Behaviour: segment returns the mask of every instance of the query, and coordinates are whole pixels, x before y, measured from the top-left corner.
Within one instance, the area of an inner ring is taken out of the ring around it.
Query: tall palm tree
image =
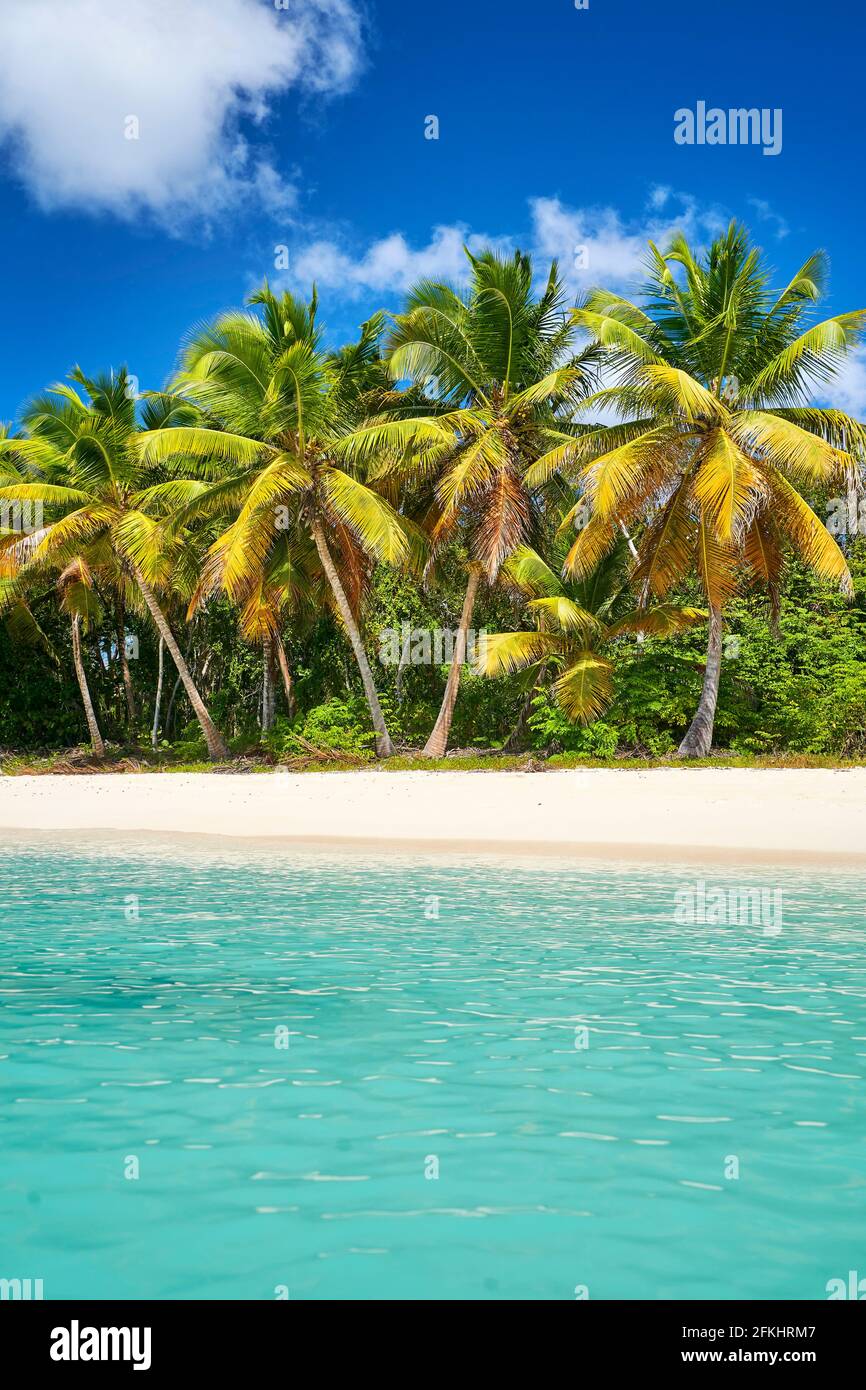
[[[299,530],[312,540],[342,626],[353,649],[375,731],[377,756],[386,758],[394,751],[362,639],[358,614],[372,559],[400,564],[411,549],[404,523],[389,502],[366,482],[364,469],[343,463],[339,447],[369,408],[369,394],[382,374],[378,362],[379,318],[363,326],[360,342],[336,355],[322,352],[316,320],[316,295],[306,304],[287,292],[277,298],[266,285],[249,299],[254,312],[228,312],[194,334],[186,346],[172,389],[206,414],[207,422],[145,434],[140,441],[141,458],[151,466],[181,461],[184,473],[199,467],[198,479],[164,484],[160,495],[175,502],[178,520],[230,512],[235,519],[216,544],[223,588],[242,600],[261,575],[263,562],[280,530]]]
[[[684,757],[704,756],[710,751],[721,667],[723,610],[742,579],[763,584],[776,605],[784,560],[788,551],[849,593],[852,585],[844,556],[804,496],[853,471],[866,437],[863,426],[840,411],[812,405],[810,394],[828,380],[866,327],[866,311],[839,314],[814,324],[810,310],[822,293],[827,263],[821,251],[810,257],[781,292],[770,289],[769,272],[743,229],[733,223],[701,256],[677,235],[664,255],[650,242],[649,274],[642,307],[600,289],[575,311],[574,320],[605,353],[613,383],[584,402],[587,409],[602,405],[620,415],[620,423],[586,428],[554,464],[576,476],[580,498],[574,512],[584,523],[566,561],[567,572],[586,575],[614,544],[622,527],[647,523],[638,542],[634,577],[643,597],[663,598],[689,575],[696,572],[709,606],[709,635],[701,701],[678,752]]]
[[[442,757],[447,746],[467,645],[468,632],[481,583],[494,583],[505,559],[532,536],[534,502],[527,472],[536,461],[572,441],[566,414],[591,384],[594,350],[574,352],[575,330],[566,311],[565,293],[554,262],[541,296],[534,294],[531,261],[519,252],[509,259],[491,251],[475,257],[468,252],[472,278],[466,293],[444,284],[423,281],[410,293],[403,313],[396,317],[387,342],[387,358],[392,377],[427,392],[436,401],[436,413],[370,423],[348,446],[356,453],[374,449],[403,455],[392,468],[432,481],[435,491],[429,524],[435,548],[459,536],[467,554],[467,581],[452,661],[438,717],[423,752],[425,756]]]
[[[177,668],[213,760],[228,756],[228,749],[211,718],[155,593],[170,575],[171,564],[162,550],[163,535],[156,521],[139,509],[139,494],[146,481],[136,444],[139,432],[134,397],[125,368],[109,376],[86,377],[77,367],[70,377],[85,392],[84,398],[72,387],[57,383],[47,394],[32,401],[23,414],[26,438],[0,439],[0,496],[11,501],[39,502],[54,515],[32,555],[33,564],[55,563],[61,570],[94,547],[104,547],[134,584]],[[151,420],[156,412],[168,427],[180,418],[177,401],[166,400],[161,411],[152,403]],[[20,460],[28,471],[28,481],[21,481]]]
[[[614,663],[604,649],[623,637],[669,636],[706,617],[699,609],[663,604],[636,608],[628,585],[628,543],[622,538],[589,575],[578,578],[562,578],[560,572],[567,546],[559,538],[549,564],[531,547],[519,547],[502,567],[501,581],[522,595],[536,629],[487,634],[477,662],[479,673],[495,677],[525,670],[539,686],[546,677],[553,677],[552,695],[568,719],[588,723],[600,717],[613,699]]]

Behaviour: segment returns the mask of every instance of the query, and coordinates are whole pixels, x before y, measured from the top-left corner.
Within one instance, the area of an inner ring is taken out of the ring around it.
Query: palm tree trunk
[[[412,632],[410,626],[406,623],[406,636],[402,646],[395,681],[395,697],[399,705],[403,703],[403,684],[406,668],[409,663]]]
[[[293,685],[293,680],[288,663],[284,645],[278,631],[274,637],[278,661],[282,678],[286,699],[289,720],[295,718],[296,704]]]
[[[158,741],[159,720],[164,676],[164,658],[165,644],[164,639],[160,635],[158,669],[158,678],[155,702],[151,741],[153,750],[157,751]]]
[[[170,697],[164,723],[164,733],[166,738],[170,740],[176,731],[175,705],[177,697],[181,684],[181,678],[177,675]]]
[[[678,757],[708,757],[711,748],[721,669],[722,651],[722,617],[720,608],[711,605],[707,655],[703,686],[698,708],[690,727],[678,749]]]
[[[381,759],[392,757],[395,751],[386,724],[363,643],[331,555],[320,523],[316,519],[311,526],[311,531],[323,569],[333,592],[341,618],[352,646],[361,677],[376,736],[376,754]]]
[[[267,635],[263,640],[263,670],[261,724],[262,732],[269,732],[274,728],[275,710],[274,653],[273,639]]]
[[[469,574],[453,656],[441,707],[433,730],[421,755],[427,757],[443,757],[446,751],[467,647],[467,637],[481,576],[481,571],[473,566]]]
[[[80,627],[81,623],[80,616],[76,613],[72,618],[72,643],[74,664],[93,751],[97,758],[102,759],[105,755],[105,747],[97,721],[88,685],[81,649]]]
[[[126,699],[128,722],[128,732],[132,735],[135,729],[136,715],[135,701],[130,669],[126,649],[125,608],[122,596],[118,603],[117,619],[118,641],[118,650]]]
[[[638,560],[639,556],[636,546],[630,533],[622,520],[618,518],[619,525],[622,533],[627,542],[628,547],[633,559]]]
[[[213,721],[192,678],[190,671],[163,613],[150,587],[138,567],[133,564],[132,571],[155,625],[173,660],[205,738],[209,757],[213,761],[229,757],[229,750]]]

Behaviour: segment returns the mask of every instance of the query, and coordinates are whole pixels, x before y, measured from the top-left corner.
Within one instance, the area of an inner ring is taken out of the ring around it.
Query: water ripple
[[[824,1298],[826,1281],[862,1264],[866,1229],[866,1139],[862,1122],[866,1050],[866,880],[852,871],[704,870],[717,887],[783,889],[783,929],[676,922],[676,894],[700,877],[693,868],[561,867],[425,858],[382,861],[258,850],[101,846],[0,850],[0,1222],[4,1276],[42,1276],[47,1297],[272,1298],[278,1286],[297,1298],[572,1298],[577,1283],[596,1297]]]

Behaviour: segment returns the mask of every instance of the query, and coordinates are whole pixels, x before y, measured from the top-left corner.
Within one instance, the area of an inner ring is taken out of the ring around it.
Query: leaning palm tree
[[[222,587],[242,601],[261,575],[263,563],[280,531],[300,531],[312,540],[338,615],[355,655],[376,736],[376,754],[383,759],[394,752],[360,631],[359,610],[372,559],[400,564],[410,551],[405,524],[387,500],[367,483],[363,467],[341,466],[340,446],[369,407],[369,393],[382,373],[378,365],[379,319],[364,326],[359,344],[334,356],[320,350],[315,294],[307,305],[287,292],[277,298],[266,285],[249,299],[254,312],[228,312],[194,334],[185,348],[172,390],[204,412],[206,422],[144,434],[140,440],[141,459],[149,465],[180,466],[185,475],[198,469],[198,478],[169,481],[149,494],[153,501],[173,501],[177,522],[229,513],[234,519],[216,543]]]
[[[524,600],[535,629],[487,634],[476,663],[480,675],[500,676],[522,671],[530,677],[532,690],[551,678],[553,697],[568,719],[587,724],[603,715],[613,697],[614,664],[608,650],[622,637],[667,637],[705,618],[702,610],[670,604],[636,607],[627,580],[628,543],[621,539],[589,575],[577,579],[560,577],[567,546],[559,538],[549,563],[531,547],[519,547],[502,567],[501,583],[514,589]]]
[[[681,757],[705,756],[711,747],[721,665],[723,611],[742,578],[765,585],[775,606],[786,554],[791,553],[849,593],[852,585],[844,556],[804,496],[854,471],[866,436],[863,426],[838,410],[812,405],[811,392],[827,381],[866,327],[866,311],[841,314],[810,325],[810,308],[821,295],[826,268],[823,252],[811,256],[782,291],[773,292],[759,252],[749,246],[746,231],[732,223],[701,257],[678,235],[664,255],[650,243],[649,275],[642,308],[607,291],[594,291],[573,318],[607,354],[607,366],[614,383],[587,400],[586,409],[602,405],[620,415],[620,423],[587,428],[553,463],[575,477],[580,497],[573,514],[582,526],[565,564],[568,574],[587,575],[614,544],[622,527],[647,523],[638,542],[634,579],[645,603],[649,596],[661,599],[693,573],[697,575],[709,607],[709,637],[700,703],[679,750]],[[543,463],[532,477],[537,484],[551,475]]]
[[[445,284],[422,282],[410,293],[404,312],[395,318],[386,350],[391,376],[429,394],[438,405],[435,415],[386,416],[358,431],[347,446],[357,457],[375,449],[397,457],[381,471],[431,481],[434,495],[428,523],[436,553],[449,540],[461,539],[467,560],[467,581],[452,661],[438,717],[423,752],[425,756],[442,757],[447,747],[471,622],[480,584],[495,582],[504,560],[532,536],[534,502],[526,471],[537,460],[573,441],[564,416],[591,384],[595,349],[574,353],[575,334],[555,262],[540,297],[534,294],[531,261],[519,252],[510,259],[489,251],[475,257],[468,252],[472,280],[465,294]]]
[[[125,368],[113,375],[88,378],[77,367],[70,376],[86,395],[64,384],[54,385],[47,394],[31,402],[23,414],[26,438],[0,439],[0,496],[10,502],[37,502],[53,514],[38,545],[33,549],[31,563],[37,566],[53,563],[60,571],[96,546],[106,549],[135,586],[175,664],[205,738],[211,759],[226,757],[229,750],[209,715],[156,594],[171,572],[171,563],[163,548],[163,534],[156,520],[140,510],[138,495],[146,481],[136,443],[138,435],[135,400]],[[178,418],[178,402],[168,399],[161,414],[161,422],[170,425]],[[22,463],[27,472],[27,481],[20,480]]]

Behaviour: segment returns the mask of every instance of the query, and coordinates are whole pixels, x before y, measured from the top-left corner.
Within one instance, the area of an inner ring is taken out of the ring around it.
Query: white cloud
[[[571,208],[556,198],[537,198],[531,201],[532,227],[531,245],[534,255],[542,260],[556,258],[570,289],[579,290],[598,284],[617,290],[630,290],[643,278],[648,241],[653,240],[663,248],[675,232],[680,231],[691,241],[702,244],[726,225],[726,220],[717,209],[699,207],[695,199],[683,194],[672,194],[669,189],[651,191],[649,215],[627,222],[616,209],[609,207]],[[660,208],[671,201],[678,205],[663,217],[659,215]]]
[[[836,375],[830,382],[821,387],[820,398],[822,402],[860,419],[866,417],[866,346],[860,346],[852,350],[842,362]]]
[[[367,292],[404,291],[420,278],[461,282],[468,278],[468,263],[463,248],[478,249],[495,244],[504,246],[503,240],[470,233],[463,225],[435,227],[427,245],[413,249],[402,234],[394,233],[375,241],[356,259],[333,240],[323,239],[312,242],[292,257],[290,276],[292,283],[307,287],[313,280],[322,288],[337,288],[347,297],[356,298]]]
[[[533,251],[545,260],[558,259],[563,274],[571,285],[587,285],[602,282],[611,287],[621,287],[638,274],[646,251],[646,228],[627,230],[618,212],[610,208],[571,209],[557,198],[535,198],[531,203]]]
[[[491,245],[507,252],[519,245],[531,251],[539,277],[545,275],[548,261],[556,257],[570,292],[599,283],[626,291],[641,279],[648,238],[664,244],[676,230],[681,230],[692,240],[703,242],[726,226],[726,220],[716,209],[700,208],[693,198],[666,190],[662,203],[653,189],[648,214],[628,223],[615,208],[572,208],[552,196],[529,200],[530,226],[522,235],[506,233],[494,237],[472,232],[463,224],[437,225],[426,245],[413,248],[402,233],[395,232],[354,254],[344,241],[327,237],[315,240],[294,251],[286,281],[306,290],[314,279],[321,289],[338,289],[343,297],[358,298],[367,293],[401,293],[420,277],[463,283],[468,279],[468,263],[462,249],[465,243],[472,250]],[[673,204],[663,218],[656,209],[667,203]]]
[[[436,225],[427,243],[416,248],[398,231],[375,241],[354,254],[344,239],[320,238],[291,253],[289,271],[275,279],[306,294],[314,280],[321,291],[336,291],[342,303],[374,295],[398,297],[422,277],[465,285],[469,278],[469,265],[462,247],[475,251],[491,246],[508,254],[519,246],[531,252],[540,287],[551,259],[556,259],[571,295],[598,284],[631,295],[644,278],[648,240],[664,248],[674,233],[680,230],[691,244],[701,248],[726,229],[731,216],[722,208],[702,206],[692,196],[655,185],[650,191],[644,215],[630,221],[613,207],[572,208],[554,196],[529,199],[529,225],[522,233],[491,236],[471,232],[466,224]],[[819,400],[860,418],[866,417],[866,344],[849,353],[833,380],[821,388]],[[780,238],[787,233],[787,222],[767,204],[751,200],[762,219],[777,223]],[[609,423],[620,417],[606,408],[592,416]],[[602,384],[612,384],[602,373]]]
[[[319,97],[344,90],[353,80],[361,62],[361,23],[351,0],[308,0],[281,11],[267,0],[1,0],[0,23],[0,138],[11,152],[13,168],[43,208],[107,211],[129,218],[149,211],[169,225],[200,213],[217,214],[242,196],[253,195],[267,207],[285,209],[294,195],[271,162],[254,154],[239,133],[240,122],[263,123],[273,97],[290,89]],[[129,116],[138,120],[138,139],[127,138]]]

